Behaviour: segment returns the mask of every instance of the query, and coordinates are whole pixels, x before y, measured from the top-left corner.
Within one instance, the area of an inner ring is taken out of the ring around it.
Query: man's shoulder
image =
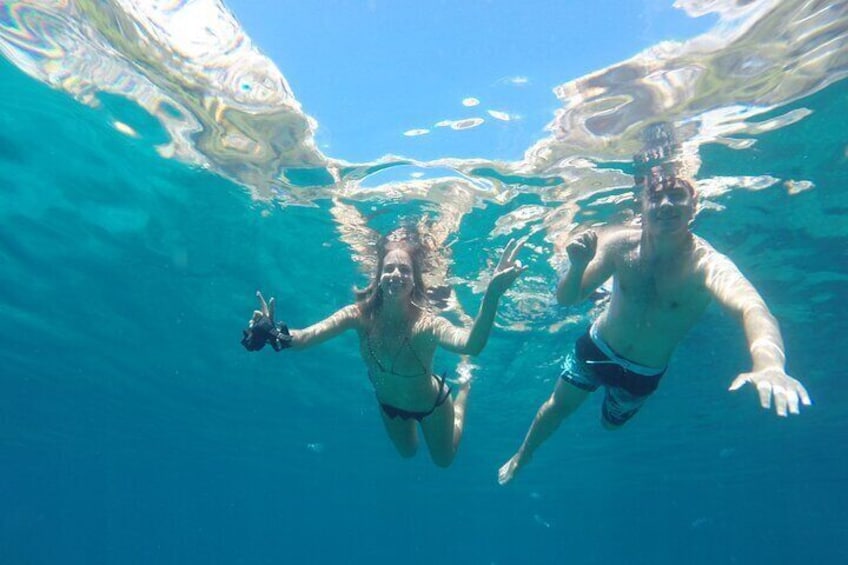
[[[693,256],[695,264],[706,274],[713,273],[711,274],[721,273],[738,272],[738,268],[732,259],[714,248],[710,243],[702,238],[695,236],[695,246]]]
[[[699,262],[708,261],[729,260],[725,255],[715,249],[708,241],[697,235],[693,234],[694,241],[693,254],[694,259]]]
[[[641,238],[641,229],[627,226],[628,227],[618,227],[604,232],[601,238],[601,244],[611,250],[622,250],[629,249],[638,244]]]
[[[695,249],[701,251],[716,252],[715,248],[708,241],[702,237],[694,233],[692,233]]]

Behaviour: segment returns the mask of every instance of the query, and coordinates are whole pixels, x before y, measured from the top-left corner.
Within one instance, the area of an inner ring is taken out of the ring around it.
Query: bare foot
[[[455,425],[455,433],[461,435],[461,431],[463,426],[466,407],[471,386],[471,379],[457,381],[458,391],[454,401]]]
[[[457,389],[457,393],[453,401],[454,407],[454,446],[457,447],[462,436],[466,407],[471,386],[472,377],[469,366],[462,362],[457,369],[458,378],[454,382]]]
[[[507,461],[504,465],[500,467],[498,474],[498,481],[500,485],[504,485],[511,481],[519,468],[519,454],[516,454]]]
[[[466,389],[470,389],[471,382],[473,378],[472,369],[476,369],[477,367],[469,363],[463,359],[457,367],[456,370],[456,375],[455,381],[458,386],[460,391]]]

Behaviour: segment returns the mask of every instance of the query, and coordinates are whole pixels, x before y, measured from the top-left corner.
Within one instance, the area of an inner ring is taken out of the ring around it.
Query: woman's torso
[[[412,323],[394,326],[383,324],[379,318],[372,321],[363,320],[358,332],[360,343],[360,351],[379,402],[410,411],[425,411],[431,409],[438,393],[438,383],[432,376],[432,367],[436,344],[427,328],[426,313],[420,318]]]

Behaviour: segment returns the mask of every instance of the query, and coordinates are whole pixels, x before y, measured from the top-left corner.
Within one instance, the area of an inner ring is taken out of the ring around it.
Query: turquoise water
[[[221,159],[205,170],[189,159],[164,159],[159,149],[173,134],[133,102],[111,94],[93,108],[28,76],[5,59],[0,60],[0,338],[0,563],[433,563],[756,563],[841,562],[848,557],[842,538],[848,529],[848,455],[843,437],[848,406],[846,327],[848,132],[848,83],[836,81],[752,119],[759,124],[801,108],[810,111],[801,119],[739,135],[757,144],[733,150],[719,141],[701,144],[699,179],[772,177],[779,180],[759,190],[713,191],[694,229],[734,260],[758,287],[781,322],[790,372],[807,385],[815,404],[797,417],[781,419],[760,409],[750,389],[728,394],[727,385],[749,362],[737,322],[713,306],[675,355],[670,372],[643,412],[622,431],[610,435],[598,426],[600,397],[592,398],[544,447],[512,486],[497,486],[497,469],[518,446],[538,405],[549,395],[560,358],[591,316],[589,306],[569,310],[553,304],[556,274],[550,233],[507,222],[539,206],[554,208],[549,193],[572,182],[537,173],[505,180],[516,191],[507,198],[480,197],[463,210],[450,270],[466,310],[476,311],[480,296],[473,283],[512,233],[533,233],[524,257],[532,269],[505,302],[487,350],[477,358],[466,429],[459,456],[451,469],[437,469],[422,452],[412,460],[399,459],[386,437],[352,334],[299,354],[246,353],[237,342],[258,288],[277,297],[279,315],[298,328],[351,301],[351,287],[365,280],[334,220],[322,163],[294,160],[300,181],[273,185],[279,200],[262,199]],[[445,211],[444,201],[407,196],[369,198],[349,193],[377,230],[402,217]],[[601,200],[624,191],[621,185],[580,196],[576,222],[614,221],[621,207]],[[137,138],[115,130],[115,119],[133,126]],[[441,353],[436,364],[450,370],[458,359]],[[626,172],[626,164],[612,157],[602,165]],[[283,205],[293,195],[307,205]]]

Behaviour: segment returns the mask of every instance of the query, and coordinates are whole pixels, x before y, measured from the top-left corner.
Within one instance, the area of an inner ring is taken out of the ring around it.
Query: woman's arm
[[[431,319],[431,332],[437,343],[446,349],[457,353],[475,355],[479,354],[485,346],[492,328],[499,300],[504,293],[525,269],[516,258],[518,252],[524,244],[524,240],[511,240],[507,245],[491,280],[483,297],[479,311],[470,329],[456,327],[444,318],[436,316]]]
[[[302,330],[292,330],[283,322],[275,322],[275,300],[273,296],[267,303],[261,293],[257,291],[257,295],[260,305],[260,309],[255,311],[244,334],[242,343],[249,351],[256,351],[262,349],[269,342],[276,351],[291,347],[300,349],[312,346],[332,338],[349,329],[357,327],[360,319],[360,308],[355,304],[344,307],[325,319]]]
[[[430,322],[431,332],[437,344],[450,351],[461,354],[478,355],[486,344],[492,328],[497,308],[499,297],[490,297],[488,291],[484,298],[477,316],[470,328],[454,326],[450,321],[440,316],[434,316]]]
[[[297,349],[302,349],[316,345],[335,337],[343,332],[357,327],[360,317],[360,308],[355,304],[351,304],[340,309],[330,316],[304,329],[298,330],[290,330],[292,339],[291,346]]]

